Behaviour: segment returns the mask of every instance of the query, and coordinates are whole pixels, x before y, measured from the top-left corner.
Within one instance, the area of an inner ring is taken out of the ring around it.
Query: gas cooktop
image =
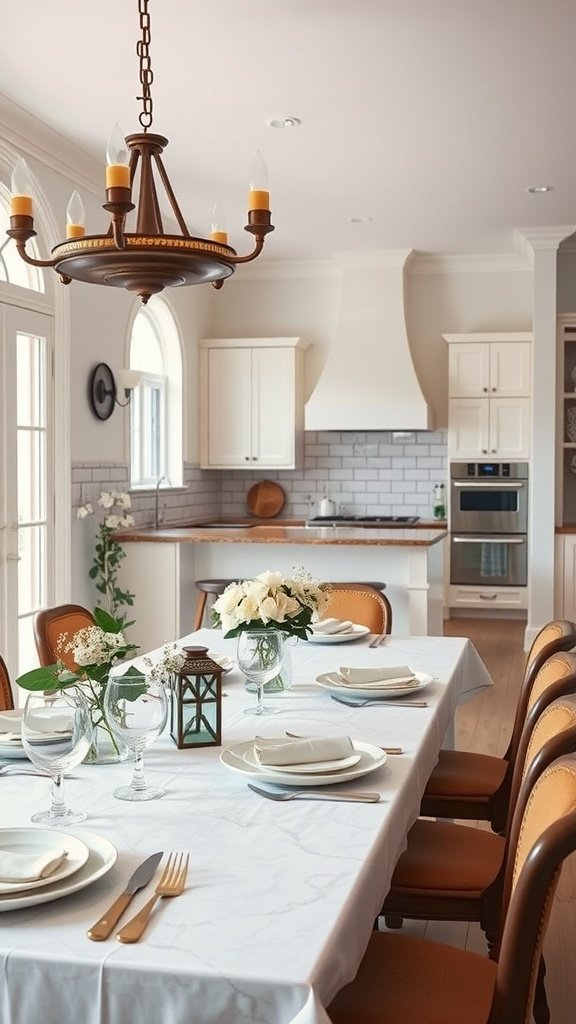
[[[419,521],[419,517],[415,516],[391,516],[383,515],[367,516],[338,515],[334,516],[317,516],[308,520],[306,526],[343,526],[366,527],[384,527],[405,526],[414,524]]]

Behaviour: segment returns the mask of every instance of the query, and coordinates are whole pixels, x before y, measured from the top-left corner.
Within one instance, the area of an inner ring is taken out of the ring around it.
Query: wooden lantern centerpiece
[[[199,646],[183,647],[186,659],[180,670],[172,676],[171,736],[179,749],[221,745],[222,697],[221,683],[222,669],[216,662],[207,656],[208,648]]]

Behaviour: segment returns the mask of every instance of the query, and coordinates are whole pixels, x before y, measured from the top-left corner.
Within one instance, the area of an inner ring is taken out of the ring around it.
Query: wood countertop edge
[[[400,547],[430,547],[447,537],[447,531],[431,528],[429,535],[421,529],[410,528],[404,529],[398,528],[371,530],[364,528],[303,528],[285,533],[280,525],[254,526],[246,530],[215,529],[205,530],[200,525],[187,527],[147,528],[125,532],[119,531],[113,535],[122,543],[225,543],[339,546],[344,545]]]

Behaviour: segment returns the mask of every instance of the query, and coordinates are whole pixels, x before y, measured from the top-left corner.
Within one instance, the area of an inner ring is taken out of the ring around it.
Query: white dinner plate
[[[13,759],[27,759],[28,756],[21,742],[22,741],[11,741],[2,743],[0,740],[0,759],[4,760]]]
[[[318,685],[332,693],[342,696],[346,694],[350,699],[391,700],[397,697],[404,696],[417,692],[434,680],[431,675],[416,671],[414,675],[417,682],[404,686],[399,686],[384,688],[366,687],[346,685],[342,683],[338,672],[320,674],[315,680]]]
[[[3,732],[7,732],[15,734],[20,734],[23,714],[23,708],[16,709],[6,710],[0,712],[0,736]]]
[[[87,887],[108,872],[113,866],[117,858],[117,850],[110,841],[103,837],[93,833],[83,832],[80,840],[87,846],[89,855],[85,864],[72,876],[53,883],[35,891],[4,896],[0,896],[0,912],[20,909],[30,906],[56,900]]]
[[[252,745],[244,755],[244,761],[251,766],[256,768],[260,771],[269,771],[286,773],[287,769],[292,774],[320,774],[353,767],[361,761],[361,754],[357,752],[344,758],[299,764],[283,765],[262,765],[257,759]]]
[[[370,629],[363,625],[353,623],[349,630],[342,632],[330,634],[313,633],[307,637],[307,642],[314,643],[324,643],[328,644],[348,642],[359,638],[365,636],[370,633]]]
[[[361,755],[358,763],[352,767],[323,774],[309,775],[283,771],[267,771],[267,766],[253,767],[244,760],[245,753],[253,747],[254,740],[236,744],[223,750],[220,756],[221,763],[230,769],[243,775],[250,780],[285,785],[293,785],[298,787],[328,785],[345,782],[362,777],[376,770],[386,763],[387,755],[380,747],[360,741],[353,741],[354,750]]]
[[[34,829],[26,827],[21,829],[11,828],[0,829],[0,850],[39,856],[48,849],[57,848],[66,849],[68,856],[63,862],[50,876],[31,882],[0,882],[0,895],[16,892],[30,891],[47,886],[70,876],[78,871],[88,861],[89,851],[85,843],[64,831],[49,829]]]
[[[213,653],[209,653],[209,657],[221,667],[224,674],[230,672],[235,666],[235,660],[223,654]]]

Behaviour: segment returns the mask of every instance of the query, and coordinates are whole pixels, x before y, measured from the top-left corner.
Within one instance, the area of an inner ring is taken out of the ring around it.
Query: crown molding
[[[576,225],[568,225],[564,226],[549,226],[517,229],[519,236],[524,239],[533,250],[557,250],[561,242],[576,231]]]
[[[79,147],[4,96],[0,94],[0,135],[17,150],[37,160],[58,173],[70,179],[75,185],[99,196],[103,195],[104,183],[103,166]]]
[[[485,273],[526,272],[530,266],[529,262],[518,252],[513,253],[481,254],[416,254],[411,262],[409,269],[409,274]]]

